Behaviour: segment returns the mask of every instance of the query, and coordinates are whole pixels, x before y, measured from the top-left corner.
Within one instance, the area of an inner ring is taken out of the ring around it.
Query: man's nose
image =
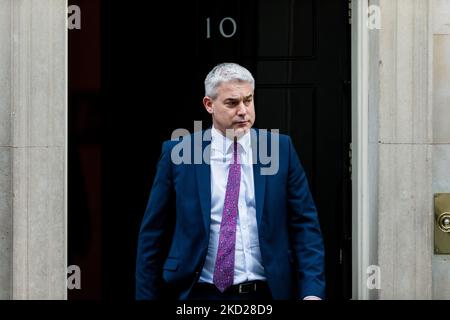
[[[242,100],[239,104],[238,109],[238,115],[245,115],[247,112],[247,108],[243,101]]]

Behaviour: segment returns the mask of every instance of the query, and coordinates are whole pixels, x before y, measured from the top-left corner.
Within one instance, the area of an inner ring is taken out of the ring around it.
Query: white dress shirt
[[[238,140],[238,149],[241,165],[241,178],[238,205],[238,213],[236,234],[235,257],[234,284],[238,284],[243,282],[257,280],[266,280],[260,250],[256,217],[255,194],[252,160],[251,136],[249,131]],[[214,270],[218,247],[219,235],[228,177],[228,173],[233,154],[232,140],[225,137],[217,130],[212,126],[211,133],[211,156],[210,160],[211,180],[211,212],[210,235],[207,257],[200,277],[199,282],[213,283]]]

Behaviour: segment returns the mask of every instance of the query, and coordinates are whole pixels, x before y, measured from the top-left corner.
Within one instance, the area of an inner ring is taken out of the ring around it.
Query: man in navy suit
[[[203,103],[208,113],[212,115],[213,128],[162,143],[162,151],[150,196],[139,234],[136,273],[136,299],[159,299],[163,298],[186,299],[323,299],[325,290],[323,241],[315,205],[310,193],[306,177],[290,138],[284,135],[251,128],[255,120],[254,97],[254,78],[248,70],[234,63],[223,63],[214,67],[205,79],[205,95]]]

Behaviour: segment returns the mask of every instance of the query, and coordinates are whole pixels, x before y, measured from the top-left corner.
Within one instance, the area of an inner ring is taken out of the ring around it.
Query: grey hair
[[[213,99],[217,99],[217,89],[221,84],[225,82],[238,81],[247,82],[251,84],[253,91],[255,85],[255,81],[251,73],[245,68],[235,63],[221,63],[213,68],[208,74],[205,80],[205,96],[209,96]]]

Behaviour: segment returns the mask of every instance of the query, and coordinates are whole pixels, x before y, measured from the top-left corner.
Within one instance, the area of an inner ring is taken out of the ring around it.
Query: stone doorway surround
[[[66,299],[67,255],[66,206],[67,190],[66,184],[67,132],[67,0],[0,0],[0,223],[0,299]]]
[[[450,2],[446,0],[352,0],[352,105],[353,237],[353,299],[450,299],[450,257],[443,255],[433,254],[434,239],[433,194],[439,192],[450,192],[450,119],[449,115],[450,81]],[[380,8],[381,29],[371,29],[367,27],[368,9],[371,5]],[[367,268],[372,265],[379,267],[379,289],[369,289]]]

